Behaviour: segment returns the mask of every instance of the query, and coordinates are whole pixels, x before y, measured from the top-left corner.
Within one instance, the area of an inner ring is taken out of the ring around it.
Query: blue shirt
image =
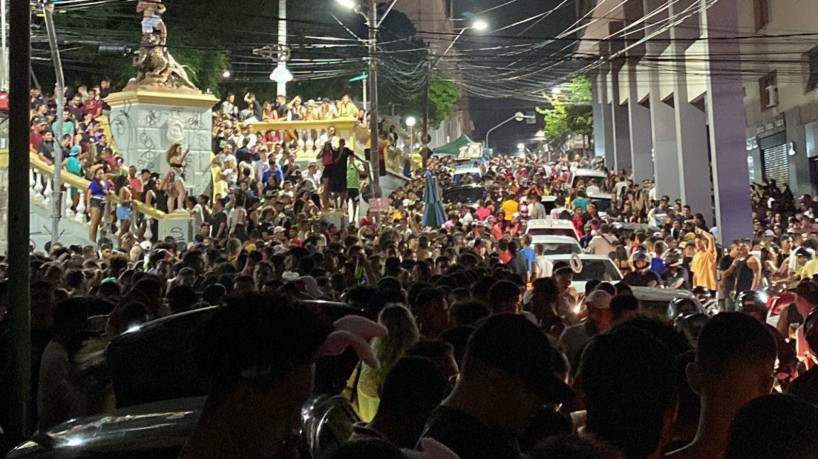
[[[528,272],[531,272],[532,265],[536,258],[534,250],[530,247],[526,247],[520,250],[521,255],[525,258]]]

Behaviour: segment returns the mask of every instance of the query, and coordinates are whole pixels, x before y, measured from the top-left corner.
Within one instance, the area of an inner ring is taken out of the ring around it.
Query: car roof
[[[540,243],[558,243],[575,245],[579,245],[579,242],[574,238],[569,236],[561,235],[531,235],[532,241],[533,244]]]
[[[631,290],[633,294],[638,300],[649,301],[667,301],[668,303],[678,298],[683,298],[698,301],[695,296],[690,291],[679,289],[662,288],[652,287],[642,287],[632,286]]]
[[[556,260],[563,260],[568,261],[575,256],[579,256],[580,260],[603,261],[607,261],[614,262],[607,256],[602,255],[586,254],[576,254],[574,255],[556,255],[548,256],[549,259]]]
[[[605,172],[592,169],[576,169],[573,173],[575,177],[583,176],[600,177],[607,177]]]
[[[528,228],[574,228],[572,222],[567,220],[556,220],[547,218],[545,219],[538,219],[530,220],[526,223]]]

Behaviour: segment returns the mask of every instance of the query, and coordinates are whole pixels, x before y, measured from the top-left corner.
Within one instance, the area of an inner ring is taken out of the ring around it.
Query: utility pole
[[[6,0],[0,0],[0,28],[2,28],[0,40],[0,64],[2,67],[2,71],[0,74],[0,90],[4,91],[8,89],[8,70],[7,29],[8,25],[7,24],[6,10],[7,2]]]
[[[286,0],[279,0],[279,10],[278,33],[278,40],[279,50],[283,50],[286,49],[287,41],[287,24],[286,17],[287,7]],[[277,81],[277,95],[282,95],[286,96],[286,81]],[[286,67],[286,54],[282,52],[279,52],[278,57],[278,67]]]
[[[65,87],[63,70],[58,46],[53,18],[54,3],[43,3],[43,9],[45,22],[50,48],[52,60],[55,69],[57,86],[57,132],[53,134],[58,145],[54,152],[54,168],[52,202],[52,225],[51,242],[52,246],[57,243],[60,233],[59,229],[63,203],[62,194],[61,167],[63,159],[62,139],[63,133],[63,112],[65,105]]]
[[[369,57],[369,76],[368,80],[370,91],[370,156],[369,158],[373,175],[373,189],[375,197],[380,198],[382,194],[380,183],[380,171],[378,119],[378,71],[376,55],[377,51],[377,36],[378,26],[377,17],[376,0],[369,0],[369,4],[367,22],[369,29],[369,39],[368,43]]]
[[[9,133],[8,200],[8,282],[11,287],[8,291],[8,298],[10,326],[10,340],[13,347],[9,384],[4,390],[9,398],[9,417],[11,424],[4,427],[9,435],[26,438],[30,435],[31,367],[30,326],[29,253],[30,230],[29,211],[29,99],[28,95],[30,52],[30,19],[29,2],[15,0],[10,3],[9,15],[10,31],[9,37],[10,51]]]

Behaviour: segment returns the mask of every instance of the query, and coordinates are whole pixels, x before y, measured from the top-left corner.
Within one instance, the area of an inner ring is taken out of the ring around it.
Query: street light
[[[414,140],[414,125],[415,127],[417,121],[415,117],[411,116],[410,116],[406,118],[405,123],[406,121],[406,125],[410,130],[410,154],[413,150]]]
[[[523,143],[518,143],[517,145],[517,149],[521,151],[525,150],[525,144]]]
[[[376,0],[368,0],[367,12],[362,12],[358,3],[354,0],[335,0],[338,4],[345,8],[350,9],[364,17],[369,31],[368,41],[367,41],[369,61],[369,76],[368,80],[370,91],[370,152],[369,157],[371,169],[373,176],[373,193],[377,199],[382,196],[380,182],[378,115],[378,71],[376,58],[377,48],[377,35],[378,29],[389,13],[397,2],[397,0],[392,0],[386,11],[378,21],[377,15]]]
[[[224,72],[222,74],[222,78],[224,79],[228,79],[231,77],[231,73],[230,70],[224,70]]]
[[[358,3],[353,0],[336,0],[337,3],[345,8],[350,9],[356,9],[358,5],[356,4]]]
[[[533,115],[527,115],[522,112],[516,112],[513,116],[504,121],[488,130],[486,134],[485,141],[485,147],[488,151],[489,147],[489,136],[493,131],[502,126],[513,120],[519,122],[528,119],[533,119],[536,117]]]
[[[480,32],[484,32],[489,28],[489,24],[485,20],[477,18],[472,20],[471,24],[463,28],[459,32],[441,55],[435,59],[431,60],[429,64],[429,77],[426,81],[426,90],[424,96],[425,115],[424,116],[423,133],[421,141],[424,145],[427,142],[429,126],[430,110],[430,99],[429,95],[430,87],[430,81],[433,73],[440,62],[448,53],[453,48],[455,44],[466,31],[470,29]],[[423,162],[423,166],[426,167],[426,158],[424,155]]]
[[[482,32],[488,29],[489,25],[485,20],[480,19],[476,19],[473,23],[471,27],[473,29],[479,32]]]

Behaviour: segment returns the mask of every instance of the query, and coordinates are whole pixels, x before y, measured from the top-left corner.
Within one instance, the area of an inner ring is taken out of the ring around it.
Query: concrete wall
[[[787,142],[795,142],[796,155],[789,157],[789,184],[795,194],[815,194],[816,186],[810,181],[808,153],[816,150],[817,137],[808,132],[808,126],[818,120],[818,89],[806,91],[808,72],[807,60],[804,54],[818,44],[814,37],[772,39],[740,40],[741,52],[744,57],[742,77],[748,134],[747,142],[751,142],[754,135],[776,120],[783,118],[786,124]],[[772,35],[814,31],[818,22],[818,9],[814,0],[768,0],[770,23],[755,33]],[[774,69],[777,73],[777,106],[768,108],[761,106],[759,78]],[[755,30],[753,0],[737,0],[739,28],[745,36]],[[756,163],[757,181],[761,180],[760,163]]]
[[[211,135],[212,119],[208,96],[201,96],[202,101],[194,105],[187,103],[188,98],[177,100],[172,94],[144,99],[140,93],[133,98],[119,96],[127,93],[120,93],[108,98],[111,108],[110,121],[111,129],[115,144],[123,156],[125,166],[135,165],[139,171],[144,168],[164,174],[170,169],[165,154],[172,143],[180,142],[185,149],[190,148],[185,178],[187,189],[194,194],[202,194],[211,186],[210,166],[212,145]]]

